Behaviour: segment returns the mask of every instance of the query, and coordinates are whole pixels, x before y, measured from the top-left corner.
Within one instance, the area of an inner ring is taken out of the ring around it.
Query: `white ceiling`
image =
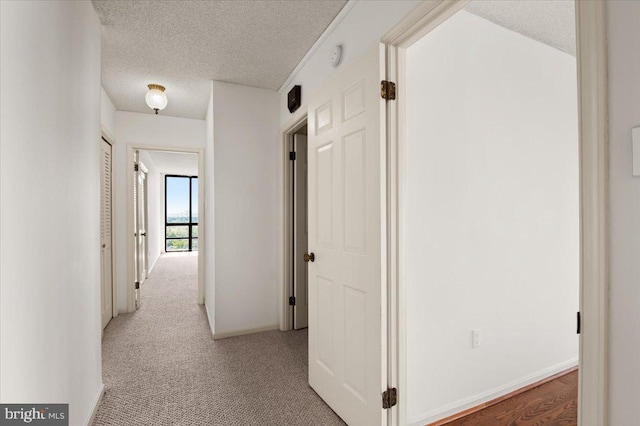
[[[147,151],[153,161],[155,166],[159,173],[168,174],[194,176],[198,176],[198,156],[195,154],[157,151]]]
[[[575,23],[575,5],[574,0],[474,0],[464,10],[511,30],[575,56],[576,52]]]
[[[102,84],[118,110],[153,113],[145,104],[144,97],[149,83],[164,84],[169,102],[162,114],[171,116],[205,119],[210,93],[210,80],[216,80],[269,89],[277,90],[343,7],[347,0],[262,0],[193,1],[91,0],[102,24]]]

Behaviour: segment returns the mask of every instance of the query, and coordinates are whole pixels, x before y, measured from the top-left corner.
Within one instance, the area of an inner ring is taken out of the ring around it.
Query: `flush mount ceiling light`
[[[165,87],[161,85],[155,84],[149,84],[148,86],[149,90],[145,96],[146,103],[151,109],[155,110],[155,114],[157,115],[159,111],[164,109],[167,105],[168,101],[166,94],[164,93]]]

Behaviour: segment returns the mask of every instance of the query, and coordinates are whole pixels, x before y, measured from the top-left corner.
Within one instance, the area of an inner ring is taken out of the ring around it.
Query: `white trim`
[[[206,314],[208,321],[209,326],[211,333],[212,338],[215,338],[214,325],[214,323],[211,316],[210,317],[210,313],[206,304],[204,304]]]
[[[201,148],[198,152],[198,239],[198,285],[197,298],[198,304],[205,305],[205,272],[206,246],[205,242],[206,236],[205,203],[206,194],[205,169],[205,150]],[[163,250],[167,249],[163,244]]]
[[[139,144],[135,143],[127,143],[125,167],[126,167],[126,187],[127,217],[126,221],[127,235],[130,236],[134,235],[133,222],[133,192],[130,183],[133,182],[133,155],[136,150],[169,152],[180,153],[192,153],[198,155],[198,224],[199,228],[198,245],[198,283],[197,304],[204,304],[204,270],[206,243],[204,232],[206,225],[206,221],[204,209],[205,186],[204,153],[204,149],[199,148],[169,147]],[[135,280],[133,263],[132,261],[135,248],[135,242],[133,238],[127,238],[126,251],[127,279],[129,283],[127,286],[127,312],[131,313],[135,311],[135,291],[134,286]]]
[[[146,174],[148,174],[148,169],[140,159],[139,164],[139,166],[142,171]]]
[[[493,389],[454,402],[422,414],[417,418],[410,421],[409,426],[419,426],[428,424],[490,401],[508,394],[512,392],[560,373],[578,365],[578,358],[574,358],[515,380],[511,382]]]
[[[387,102],[386,115],[386,148],[387,174],[386,178],[387,204],[387,289],[387,382],[389,387],[398,389],[403,394],[406,374],[397,374],[396,367],[405,368],[405,362],[400,362],[399,357],[406,352],[406,329],[397,326],[406,322],[406,311],[398,308],[406,306],[405,297],[400,276],[402,269],[398,267],[398,262],[402,257],[400,232],[402,229],[400,212],[397,207],[402,188],[398,180],[401,162],[398,156],[400,152],[397,135],[402,130],[398,126],[398,119],[399,109],[403,104],[396,102]],[[399,69],[391,64],[404,64],[404,56],[398,57],[400,50],[386,44],[386,60],[385,69],[386,79],[397,82]],[[399,397],[397,409],[392,409],[387,418],[387,425],[406,424],[405,398]],[[404,99],[404,88],[401,84],[397,89],[397,99]]]
[[[359,0],[349,0],[343,7],[333,20],[308,51],[277,91],[281,95],[292,82],[300,71],[341,23]]]
[[[263,332],[268,331],[278,330],[279,326],[278,324],[272,324],[270,325],[262,326],[245,329],[241,329],[223,332],[213,333],[213,340],[218,340],[227,338]]]
[[[608,222],[607,201],[608,193],[606,52],[605,7],[603,0],[576,1],[577,56],[580,114],[580,130],[581,252],[580,307],[582,314],[582,333],[580,337],[580,373],[578,413],[578,423],[582,426],[607,426],[607,387],[608,265]],[[388,61],[387,70],[390,76],[397,79],[398,96],[397,105],[389,105],[389,155],[390,159],[388,179],[389,195],[389,282],[392,298],[391,327],[392,385],[398,388],[399,396],[397,409],[392,410],[392,425],[406,425],[406,399],[403,395],[406,388],[406,293],[403,280],[402,219],[404,134],[403,121],[405,116],[404,95],[404,56],[406,48],[464,7],[470,0],[426,0],[417,6],[381,39],[388,47]]]
[[[101,383],[100,386],[98,393],[94,401],[93,407],[86,422],[84,423],[86,426],[90,426],[92,425],[103,397],[105,393],[105,387],[103,383]]]
[[[125,190],[127,207],[126,220],[127,235],[126,242],[126,255],[127,277],[128,284],[126,284],[127,294],[127,313],[135,312],[135,291],[134,284],[136,280],[135,273],[135,268],[132,261],[135,249],[135,240],[130,236],[134,235],[134,224],[132,219],[134,209],[133,196],[133,192],[131,188],[131,183],[133,180],[133,171],[132,162],[136,162],[133,157],[135,149],[130,144],[127,146],[125,163],[126,171],[126,177]]]
[[[284,331],[293,330],[293,315],[288,302],[290,296],[293,296],[292,291],[292,277],[290,271],[292,270],[291,259],[292,242],[291,229],[291,223],[293,219],[291,213],[292,208],[290,195],[291,175],[288,158],[288,153],[291,149],[290,144],[292,135],[303,126],[307,123],[307,108],[300,107],[295,113],[293,117],[281,128],[282,139],[281,140],[281,158],[283,159],[282,172],[282,200],[283,212],[282,269],[281,284],[279,302],[279,330]]]
[[[581,366],[579,376],[578,424],[582,426],[599,426],[608,424],[607,392],[608,388],[608,356],[607,352],[609,267],[608,196],[608,116],[605,1],[576,1],[578,79],[580,150],[581,255],[580,260],[581,282],[580,305],[582,324],[580,343]]]
[[[160,257],[162,253],[161,251],[161,254],[158,255],[153,263],[149,268],[147,275],[150,275],[157,262]]]
[[[101,124],[101,133],[104,138],[113,146],[115,146],[116,142],[116,140],[114,136],[108,131],[107,127]]]
[[[406,49],[418,40],[466,6],[472,0],[457,0],[453,1],[445,0],[425,0],[419,4],[411,11],[382,37],[381,42],[398,48]]]

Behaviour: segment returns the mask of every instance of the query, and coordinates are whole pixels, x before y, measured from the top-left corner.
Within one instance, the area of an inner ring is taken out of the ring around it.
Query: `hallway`
[[[142,304],[136,313],[117,316],[106,328],[102,344],[103,356],[103,375],[106,391],[93,425],[104,425],[339,425],[344,424],[307,384],[307,331],[285,332],[274,331],[214,341],[211,336],[204,307],[196,304],[197,284],[197,255],[177,253],[161,255],[151,274],[142,286]]]

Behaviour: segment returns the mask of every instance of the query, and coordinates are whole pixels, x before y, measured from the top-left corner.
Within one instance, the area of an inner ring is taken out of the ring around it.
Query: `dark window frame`
[[[193,222],[193,213],[192,209],[193,199],[193,180],[198,180],[198,176],[180,175],[165,175],[164,197],[165,196],[164,202],[165,224],[165,252],[193,252],[193,240],[197,240],[199,237],[193,237],[193,227],[198,226],[198,222]],[[167,182],[169,178],[181,178],[188,179],[189,185],[189,221],[182,223],[168,222],[167,193]],[[169,226],[179,226],[188,228],[188,233],[187,237],[167,237],[167,230]],[[188,249],[184,250],[167,250],[167,242],[170,240],[184,240],[188,240]]]

